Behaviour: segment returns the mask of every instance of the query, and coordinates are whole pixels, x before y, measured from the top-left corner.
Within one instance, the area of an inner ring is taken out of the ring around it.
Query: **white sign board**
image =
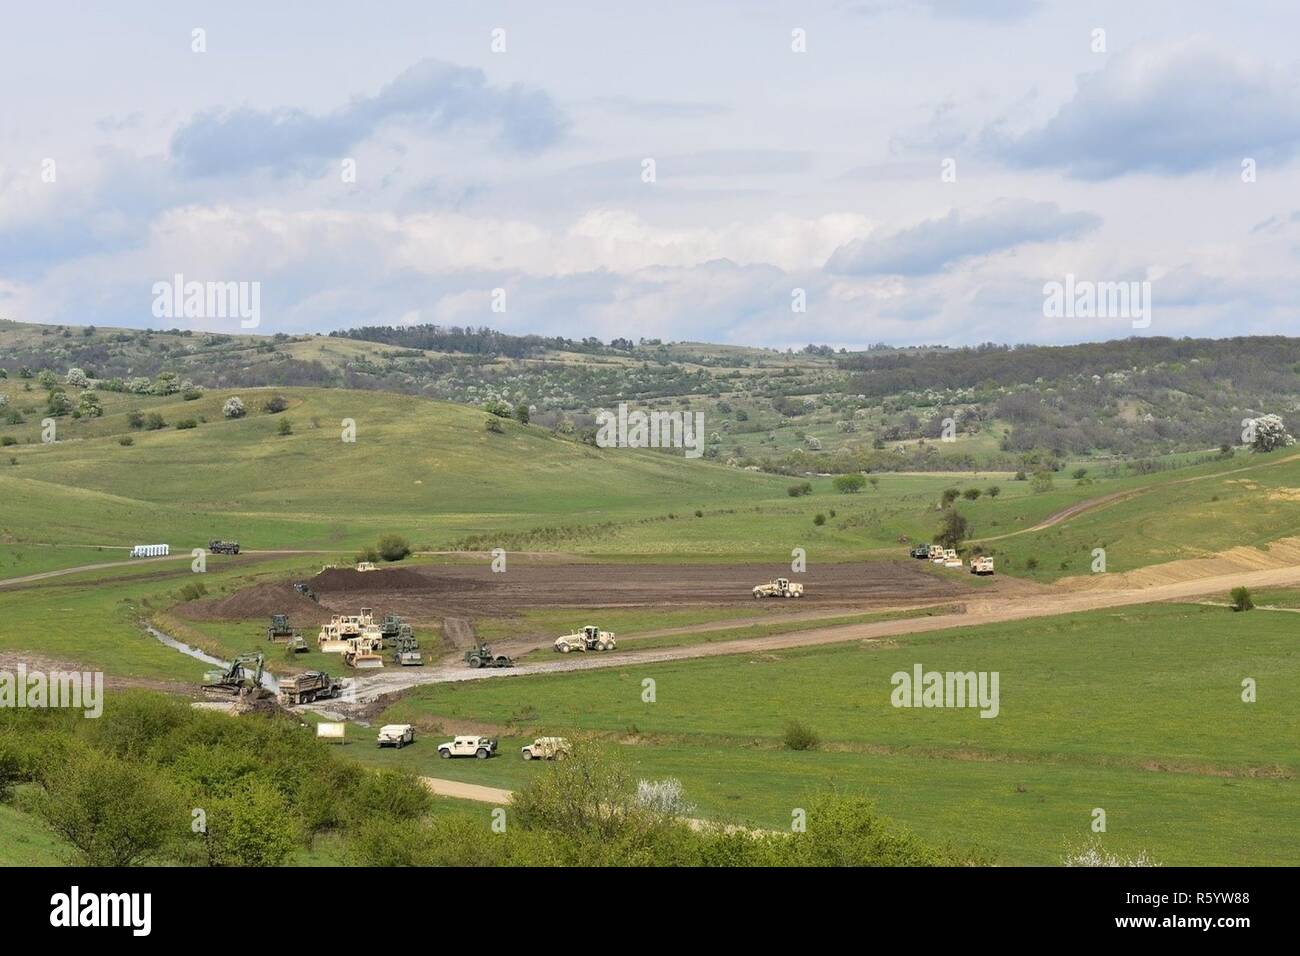
[[[341,722],[321,722],[316,725],[316,738],[343,740],[345,736],[345,732],[346,724]]]

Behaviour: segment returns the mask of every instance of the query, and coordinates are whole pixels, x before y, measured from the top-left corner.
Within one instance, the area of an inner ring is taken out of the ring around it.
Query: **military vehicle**
[[[571,754],[571,747],[568,741],[561,737],[538,737],[531,744],[525,745],[521,748],[521,755],[524,760],[543,759],[563,759]]]
[[[928,559],[930,556],[930,550],[931,546],[927,544],[923,544],[911,549],[910,554],[913,559]]]
[[[394,648],[393,662],[401,666],[423,666],[424,660],[419,650],[419,643],[409,632],[395,639]],[[408,625],[402,626],[409,629]]]
[[[495,754],[499,741],[482,736],[468,736],[455,736],[452,741],[443,743],[438,746],[439,756],[444,759],[460,756],[470,756],[480,759],[486,759]]]
[[[515,666],[513,660],[505,655],[493,655],[487,643],[480,642],[476,648],[466,651],[464,655],[464,660],[471,668],[494,667],[498,668]]]
[[[992,575],[995,573],[994,568],[994,559],[990,556],[980,556],[972,559],[970,567],[970,573],[980,575]]]
[[[293,585],[294,590],[304,595],[314,602],[319,603],[318,597],[312,589],[304,582],[295,582]]]
[[[229,554],[236,555],[240,553],[240,544],[236,541],[225,541],[218,539],[209,540],[208,551],[213,554]]]
[[[792,582],[787,578],[782,577],[773,579],[765,584],[759,585],[753,588],[753,595],[755,599],[771,597],[794,598],[802,598],[804,589],[803,584]]]
[[[586,625],[581,631],[559,637],[554,641],[554,647],[557,652],[568,653],[574,650],[586,651],[591,650],[603,651],[615,649],[616,645],[614,632],[602,631],[594,625]]]
[[[204,676],[203,689],[208,690],[226,692],[237,694],[245,690],[258,687],[262,680],[264,659],[261,653],[240,654],[222,670],[207,671]]]
[[[377,738],[378,747],[393,746],[399,749],[406,745],[414,742],[414,726],[409,724],[389,724],[380,728]]]
[[[322,672],[308,672],[281,679],[279,683],[279,694],[282,702],[288,705],[307,704],[319,699],[330,699],[338,697],[342,690],[343,682],[335,679]]]
[[[368,561],[357,562],[355,570],[362,572],[376,571],[377,569],[376,565],[372,562]]]
[[[296,637],[300,637],[300,633],[291,627],[287,615],[282,613],[272,614],[270,625],[267,629],[267,637],[268,641],[285,640],[290,640]]]

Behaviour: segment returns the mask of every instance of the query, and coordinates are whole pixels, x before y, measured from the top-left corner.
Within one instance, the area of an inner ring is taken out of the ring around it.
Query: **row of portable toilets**
[[[131,557],[146,557],[167,556],[170,552],[170,548],[168,544],[158,544],[154,545],[138,545],[134,546],[131,552]]]

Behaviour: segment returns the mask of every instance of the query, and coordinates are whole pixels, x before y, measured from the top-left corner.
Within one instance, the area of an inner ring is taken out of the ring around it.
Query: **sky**
[[[837,0],[662,3],[433,0],[99,4],[50,1],[0,10],[0,317],[19,321],[212,330],[301,333],[377,324],[473,325],[518,333],[704,341],[774,347],[1076,342],[1144,335],[1296,334],[1300,327],[1300,9],[1287,2],[1056,2],[1045,0]],[[1046,308],[1047,287],[1128,282],[1145,312]],[[203,297],[189,314],[159,288],[179,275],[183,283],[257,290],[255,317]]]

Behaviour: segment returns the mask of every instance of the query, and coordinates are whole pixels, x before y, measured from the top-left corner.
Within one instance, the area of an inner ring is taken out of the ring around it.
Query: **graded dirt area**
[[[335,613],[355,613],[355,607],[368,606],[385,613],[395,612],[415,621],[509,615],[537,608],[755,606],[751,588],[778,575],[791,576],[806,586],[802,599],[766,599],[790,609],[845,607],[857,610],[960,598],[973,592],[965,574],[957,571],[935,572],[917,562],[902,560],[835,564],[811,564],[805,574],[793,575],[778,565],[701,564],[697,565],[553,563],[512,563],[506,573],[494,573],[487,562],[479,566],[417,566],[358,572],[348,569],[330,569],[310,581],[323,607]]]

